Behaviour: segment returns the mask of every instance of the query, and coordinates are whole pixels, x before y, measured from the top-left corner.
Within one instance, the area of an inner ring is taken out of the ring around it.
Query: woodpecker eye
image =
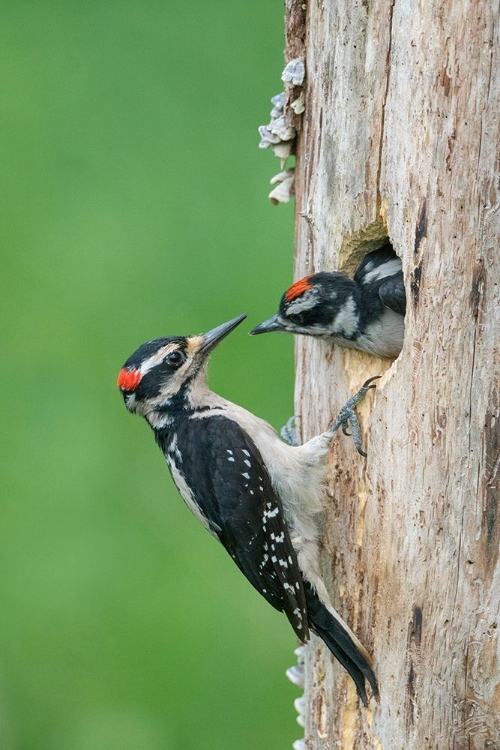
[[[181,365],[185,360],[185,356],[183,352],[177,349],[170,352],[166,357],[167,362],[172,366],[177,367]]]
[[[299,325],[303,325],[306,321],[306,317],[305,313],[301,312],[302,313],[296,313],[288,314],[287,316],[288,320],[294,324]]]

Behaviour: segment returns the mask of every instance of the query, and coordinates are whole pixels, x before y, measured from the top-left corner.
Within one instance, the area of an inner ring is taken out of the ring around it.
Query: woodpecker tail
[[[304,588],[306,599],[309,625],[312,631],[322,639],[329,649],[354,680],[358,694],[366,707],[367,703],[366,679],[371,687],[374,695],[378,700],[379,694],[377,680],[371,664],[369,655],[348,627],[340,618],[336,619],[334,615],[319,599],[313,588],[308,582],[304,581]]]

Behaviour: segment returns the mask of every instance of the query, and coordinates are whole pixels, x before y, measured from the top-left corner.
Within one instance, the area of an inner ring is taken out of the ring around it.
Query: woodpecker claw
[[[373,381],[382,377],[380,376],[374,376],[365,381],[363,385],[361,390],[366,389],[372,389],[376,388],[376,384],[373,384]]]
[[[286,443],[291,446],[297,446],[296,426],[296,422],[300,418],[294,415],[289,418],[286,424],[281,428],[280,433],[282,440]]]
[[[366,381],[356,394],[349,398],[340,411],[337,418],[330,428],[329,433],[332,434],[342,427],[343,435],[352,436],[358,453],[364,457],[367,457],[367,453],[362,449],[361,433],[358,419],[355,408],[363,398],[369,389],[377,387],[372,382],[382,376],[373,376]],[[349,423],[352,431],[351,435],[347,431]]]

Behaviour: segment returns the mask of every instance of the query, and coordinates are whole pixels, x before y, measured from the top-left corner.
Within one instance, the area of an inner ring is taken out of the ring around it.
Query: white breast
[[[365,333],[359,336],[356,341],[356,345],[373,354],[383,357],[397,357],[401,351],[403,345],[404,333],[404,320],[403,316],[390,309],[386,309],[378,320],[367,327]]]

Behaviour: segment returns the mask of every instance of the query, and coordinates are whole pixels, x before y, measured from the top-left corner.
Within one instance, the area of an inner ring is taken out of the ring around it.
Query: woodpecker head
[[[138,348],[127,360],[120,371],[117,382],[129,410],[147,418],[153,415],[160,407],[164,409],[174,404],[176,397],[187,395],[197,381],[202,380],[205,384],[206,374],[206,367],[210,353],[220,341],[224,338],[245,319],[247,315],[242,315],[225,323],[202,335],[183,337],[177,336],[161,338],[149,341]]]
[[[335,333],[348,337],[353,334],[359,323],[359,316],[357,306],[357,287],[354,281],[342,273],[330,272],[322,272],[302,278],[296,282],[283,294],[277,314],[253,329],[249,334],[253,335],[275,331],[316,336],[330,336]]]

